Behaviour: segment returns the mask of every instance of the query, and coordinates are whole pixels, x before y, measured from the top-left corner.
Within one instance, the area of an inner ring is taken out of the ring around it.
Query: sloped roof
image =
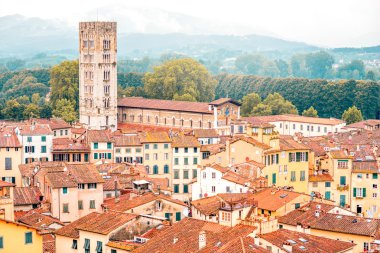
[[[201,146],[197,139],[193,136],[181,134],[176,134],[178,135],[173,136],[171,146],[175,148],[192,147],[199,147]]]
[[[289,114],[283,114],[285,115],[280,115],[260,116],[248,117],[242,118],[245,120],[251,123],[267,123],[283,121],[287,121],[303,123],[315,124],[332,125],[342,124],[345,123],[344,121],[339,119],[333,118],[323,118],[309,117],[297,115]]]
[[[14,204],[15,206],[22,205],[30,205],[37,204],[41,203],[40,198],[42,195],[39,188],[37,187],[15,187],[14,190]]]
[[[138,108],[142,108],[156,110],[182,111],[187,112],[191,112],[208,114],[212,114],[213,112],[209,110],[209,103],[198,102],[178,101],[170,100],[150,99],[138,97],[128,97],[124,98],[118,98],[118,106],[121,107]]]
[[[295,243],[290,243],[290,246],[292,246],[292,252],[299,253],[307,252],[312,253],[322,253],[320,252],[329,253],[333,253],[345,251],[353,248],[356,244],[339,240],[335,240],[299,232],[283,229],[278,230],[270,233],[259,235],[259,237],[272,244],[280,248],[285,249],[283,247],[284,243],[289,243],[289,239],[290,240]]]
[[[0,148],[9,148],[22,147],[22,146],[17,137],[17,136],[14,131],[7,129],[9,130],[0,130]]]
[[[94,164],[84,163],[79,164],[73,163],[75,164],[67,164],[67,168],[70,173],[75,179],[77,183],[103,183],[104,181],[102,177],[98,172],[95,165]]]
[[[216,130],[214,129],[196,129],[192,130],[195,137],[198,138],[218,138],[219,136]]]
[[[254,198],[258,203],[258,208],[266,210],[275,211],[284,206],[284,205],[301,196],[305,196],[306,198],[306,195],[299,193],[291,191],[289,191],[281,189],[268,188],[254,194]]]
[[[113,136],[110,130],[87,130],[88,140],[90,142],[114,142]]]
[[[136,249],[134,252],[191,252],[216,252],[232,240],[239,237],[244,237],[253,232],[256,228],[251,226],[237,225],[234,227],[223,226],[215,223],[188,218],[185,218],[170,227],[158,232],[156,236],[152,238],[142,246]],[[206,245],[203,249],[199,250],[199,235],[203,230],[207,236]],[[174,243],[174,238],[176,238],[176,242]]]
[[[115,143],[115,147],[121,147],[136,146],[140,146],[142,145],[140,141],[140,139],[138,135],[116,135],[115,137],[114,135]]]
[[[232,103],[236,105],[241,106],[241,103],[238,102],[230,98],[220,98],[218,99],[213,101],[208,104],[216,106],[222,105],[226,103]]]
[[[141,143],[170,143],[171,141],[171,140],[167,132],[145,132],[140,134],[140,139]]]

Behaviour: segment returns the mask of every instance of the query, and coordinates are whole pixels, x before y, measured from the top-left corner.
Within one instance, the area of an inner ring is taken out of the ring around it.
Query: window
[[[95,209],[95,200],[90,200],[90,209]]]
[[[181,219],[181,212],[176,212],[176,221],[180,221]]]
[[[153,144],[153,149],[158,149],[158,144]]]
[[[325,182],[325,187],[331,187],[331,182]]]
[[[167,144],[164,144],[164,149],[168,149],[169,148],[169,144],[165,143]]]
[[[137,153],[141,153],[141,148],[136,148],[135,151]]]
[[[325,198],[326,200],[330,200],[331,198],[331,192],[330,191],[326,191],[325,194]]]
[[[177,165],[179,164],[179,158],[175,158],[174,160],[174,164]]]
[[[78,240],[74,239],[73,238],[72,249],[77,249],[78,248],[77,241]]]
[[[107,159],[112,159],[112,153],[107,153]]]
[[[184,165],[188,165],[189,163],[188,162],[188,158],[184,158]]]
[[[35,149],[35,147],[33,146],[25,146],[25,153],[34,153]]]
[[[101,241],[97,241],[97,245],[96,250],[97,253],[102,253],[102,242]]]
[[[79,200],[78,203],[78,210],[83,210],[83,200]]]
[[[46,142],[46,136],[41,136],[41,140],[42,142]]]
[[[203,172],[203,179],[206,179],[206,172]]]
[[[216,173],[214,172],[212,172],[212,177],[213,179],[216,178]]]
[[[186,153],[188,153],[188,148],[186,146],[184,149],[185,154]]]
[[[189,185],[185,184],[183,186],[183,193],[188,193],[188,186]]]
[[[192,174],[192,178],[196,178],[197,176],[197,169],[193,169]]]
[[[179,152],[179,148],[177,146],[175,149],[175,153],[178,153]]]
[[[364,252],[368,252],[369,248],[369,243],[368,242],[364,242],[363,248]]]
[[[291,171],[291,180],[292,182],[296,181],[296,172],[295,171]]]
[[[88,189],[96,189],[97,188],[97,184],[95,183],[89,183],[88,185]]]
[[[93,143],[94,149],[98,149],[98,143],[94,143],[94,145]]]
[[[377,173],[373,173],[372,175],[372,179],[378,179],[378,174]]]
[[[117,253],[117,250],[113,249],[111,249],[111,253]]]
[[[348,160],[338,160],[338,168],[345,168],[343,169],[348,168]]]
[[[378,185],[377,184],[373,184],[373,187],[371,188],[376,189],[378,188]]]
[[[107,149],[112,149],[112,143],[108,142],[107,145]]]
[[[145,144],[144,147],[145,149],[149,149],[149,144]]]
[[[179,193],[179,184],[174,184],[174,193]]]
[[[174,170],[174,179],[179,179],[179,170]]]
[[[69,193],[68,192],[68,188],[67,187],[63,187],[62,189],[62,193],[65,194]]]
[[[198,152],[198,148],[196,147],[194,147],[193,152],[196,153]]]
[[[69,204],[68,203],[64,203],[63,206],[63,213],[69,213]]]
[[[215,193],[216,189],[216,187],[214,186],[212,186],[212,192]]]
[[[164,153],[164,160],[169,160],[169,153]]]
[[[27,142],[32,142],[32,137],[28,136],[30,137],[27,137]]]
[[[149,154],[145,154],[145,160],[149,160],[150,157]]]
[[[5,158],[5,170],[12,170],[12,158],[7,158],[9,157]]]
[[[89,253],[90,251],[90,240],[86,238],[85,239],[84,245],[85,253]]]
[[[198,159],[199,158],[195,157],[193,159],[193,164],[196,165],[198,164]]]
[[[366,197],[366,188],[353,188],[353,197],[363,198]]]
[[[41,146],[41,153],[46,153],[47,151],[46,146]]]
[[[300,174],[300,181],[305,181],[305,175],[306,175],[305,171],[301,171]]]
[[[158,167],[159,166],[155,165],[153,167],[153,174],[158,174]]]
[[[221,218],[222,221],[231,221],[231,213],[227,212],[221,212],[222,215]]]
[[[341,186],[345,186],[346,184],[346,177],[344,176],[340,176],[340,184]]]
[[[29,244],[33,243],[32,234],[32,232],[26,232],[25,235],[25,244]]]
[[[183,173],[183,177],[184,179],[188,179],[189,177],[189,170],[184,170]]]
[[[4,247],[3,237],[0,237],[0,249],[3,249]]]
[[[153,160],[158,160],[158,153],[154,153],[153,156]]]
[[[301,208],[300,207],[300,203],[295,203],[295,209]]]
[[[169,173],[169,166],[168,165],[164,165],[164,173],[167,174]]]

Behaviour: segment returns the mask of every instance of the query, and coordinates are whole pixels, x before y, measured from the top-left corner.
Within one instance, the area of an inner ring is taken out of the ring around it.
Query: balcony
[[[338,183],[337,188],[337,190],[340,191],[348,191],[349,189],[349,185],[339,185]]]

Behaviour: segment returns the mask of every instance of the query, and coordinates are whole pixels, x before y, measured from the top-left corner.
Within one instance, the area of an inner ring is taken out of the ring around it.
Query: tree
[[[262,104],[264,103],[260,103],[255,107],[253,108],[251,112],[251,116],[263,116],[272,115],[272,110],[270,105]]]
[[[281,59],[277,60],[276,59],[275,63],[279,71],[280,78],[281,77],[285,77],[289,76],[289,64],[285,61]]]
[[[57,117],[64,119],[67,122],[71,123],[75,121],[77,118],[77,113],[75,109],[75,102],[67,99],[60,99],[56,101],[56,107],[57,108],[53,109],[53,114],[56,118]]]
[[[25,119],[34,118],[39,118],[40,116],[40,109],[38,105],[32,103],[28,105],[27,105],[23,113],[23,115]]]
[[[302,113],[302,116],[313,117],[318,117],[318,114],[317,109],[316,111],[312,105],[311,107],[309,107],[306,111],[305,109]]]
[[[2,113],[5,119],[18,120],[23,120],[23,113],[25,106],[18,103],[17,100],[13,99],[6,102],[6,106],[5,107],[2,111]]]
[[[214,97],[216,82],[208,72],[204,66],[192,59],[187,58],[185,59],[177,59],[168,61],[159,66],[154,67],[153,73],[146,73],[143,79],[144,83],[144,90],[147,96],[153,98],[168,99],[170,100],[174,98],[185,98],[188,100],[190,95],[192,101],[201,101],[203,102],[212,100]],[[183,97],[181,97],[186,94],[189,94]]]
[[[50,77],[51,91],[51,95],[50,99],[53,110],[59,109],[61,108],[57,108],[57,102],[63,99],[68,100],[74,107],[75,111],[77,111],[79,107],[79,70],[78,61],[77,60],[73,61],[65,61],[53,67],[50,72],[51,78]]]
[[[338,78],[351,79],[363,79],[365,76],[365,66],[363,61],[359,60],[354,60],[349,63],[341,66],[340,66],[337,71],[337,76]]]
[[[254,107],[256,107],[261,101],[261,97],[256,93],[251,93],[245,96],[244,96],[242,100],[241,111],[242,116],[247,116],[251,115],[251,113]]]
[[[355,106],[353,106],[344,111],[342,118],[347,124],[351,124],[357,122],[362,121],[363,119],[361,111]]]
[[[298,110],[297,109],[291,102],[287,100],[278,93],[273,93],[275,94],[269,94],[265,99],[263,102],[266,105],[270,106],[272,111],[273,116],[274,115],[289,114],[298,114]]]
[[[40,112],[40,117],[43,118],[51,118],[52,116],[52,107],[48,104],[46,104],[42,106]]]
[[[326,77],[327,72],[331,70],[334,59],[331,55],[324,51],[319,51],[319,52],[306,55],[306,68],[308,69],[311,78],[322,78]]]
[[[18,59],[13,59],[6,62],[6,67],[11,71],[19,70],[20,69],[24,67],[26,62],[24,60]]]
[[[376,75],[374,71],[370,70],[369,70],[366,75],[366,78],[364,79],[369,80],[376,81]]]

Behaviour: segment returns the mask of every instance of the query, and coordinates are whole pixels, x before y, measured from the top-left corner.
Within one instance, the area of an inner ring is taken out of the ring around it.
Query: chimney
[[[204,249],[202,248],[206,247],[206,232],[204,231],[200,231],[199,236],[199,250]]]
[[[292,244],[291,246],[289,242],[284,242],[283,244],[283,248],[288,252],[292,252]]]
[[[260,237],[256,236],[254,238],[254,244],[258,246],[259,246],[259,238]]]
[[[178,238],[176,237],[174,237],[173,240],[173,244],[176,244],[178,242]]]
[[[302,232],[303,228],[302,230],[302,225],[299,223],[297,223],[296,231],[299,232],[301,232],[302,234],[303,230]]]

